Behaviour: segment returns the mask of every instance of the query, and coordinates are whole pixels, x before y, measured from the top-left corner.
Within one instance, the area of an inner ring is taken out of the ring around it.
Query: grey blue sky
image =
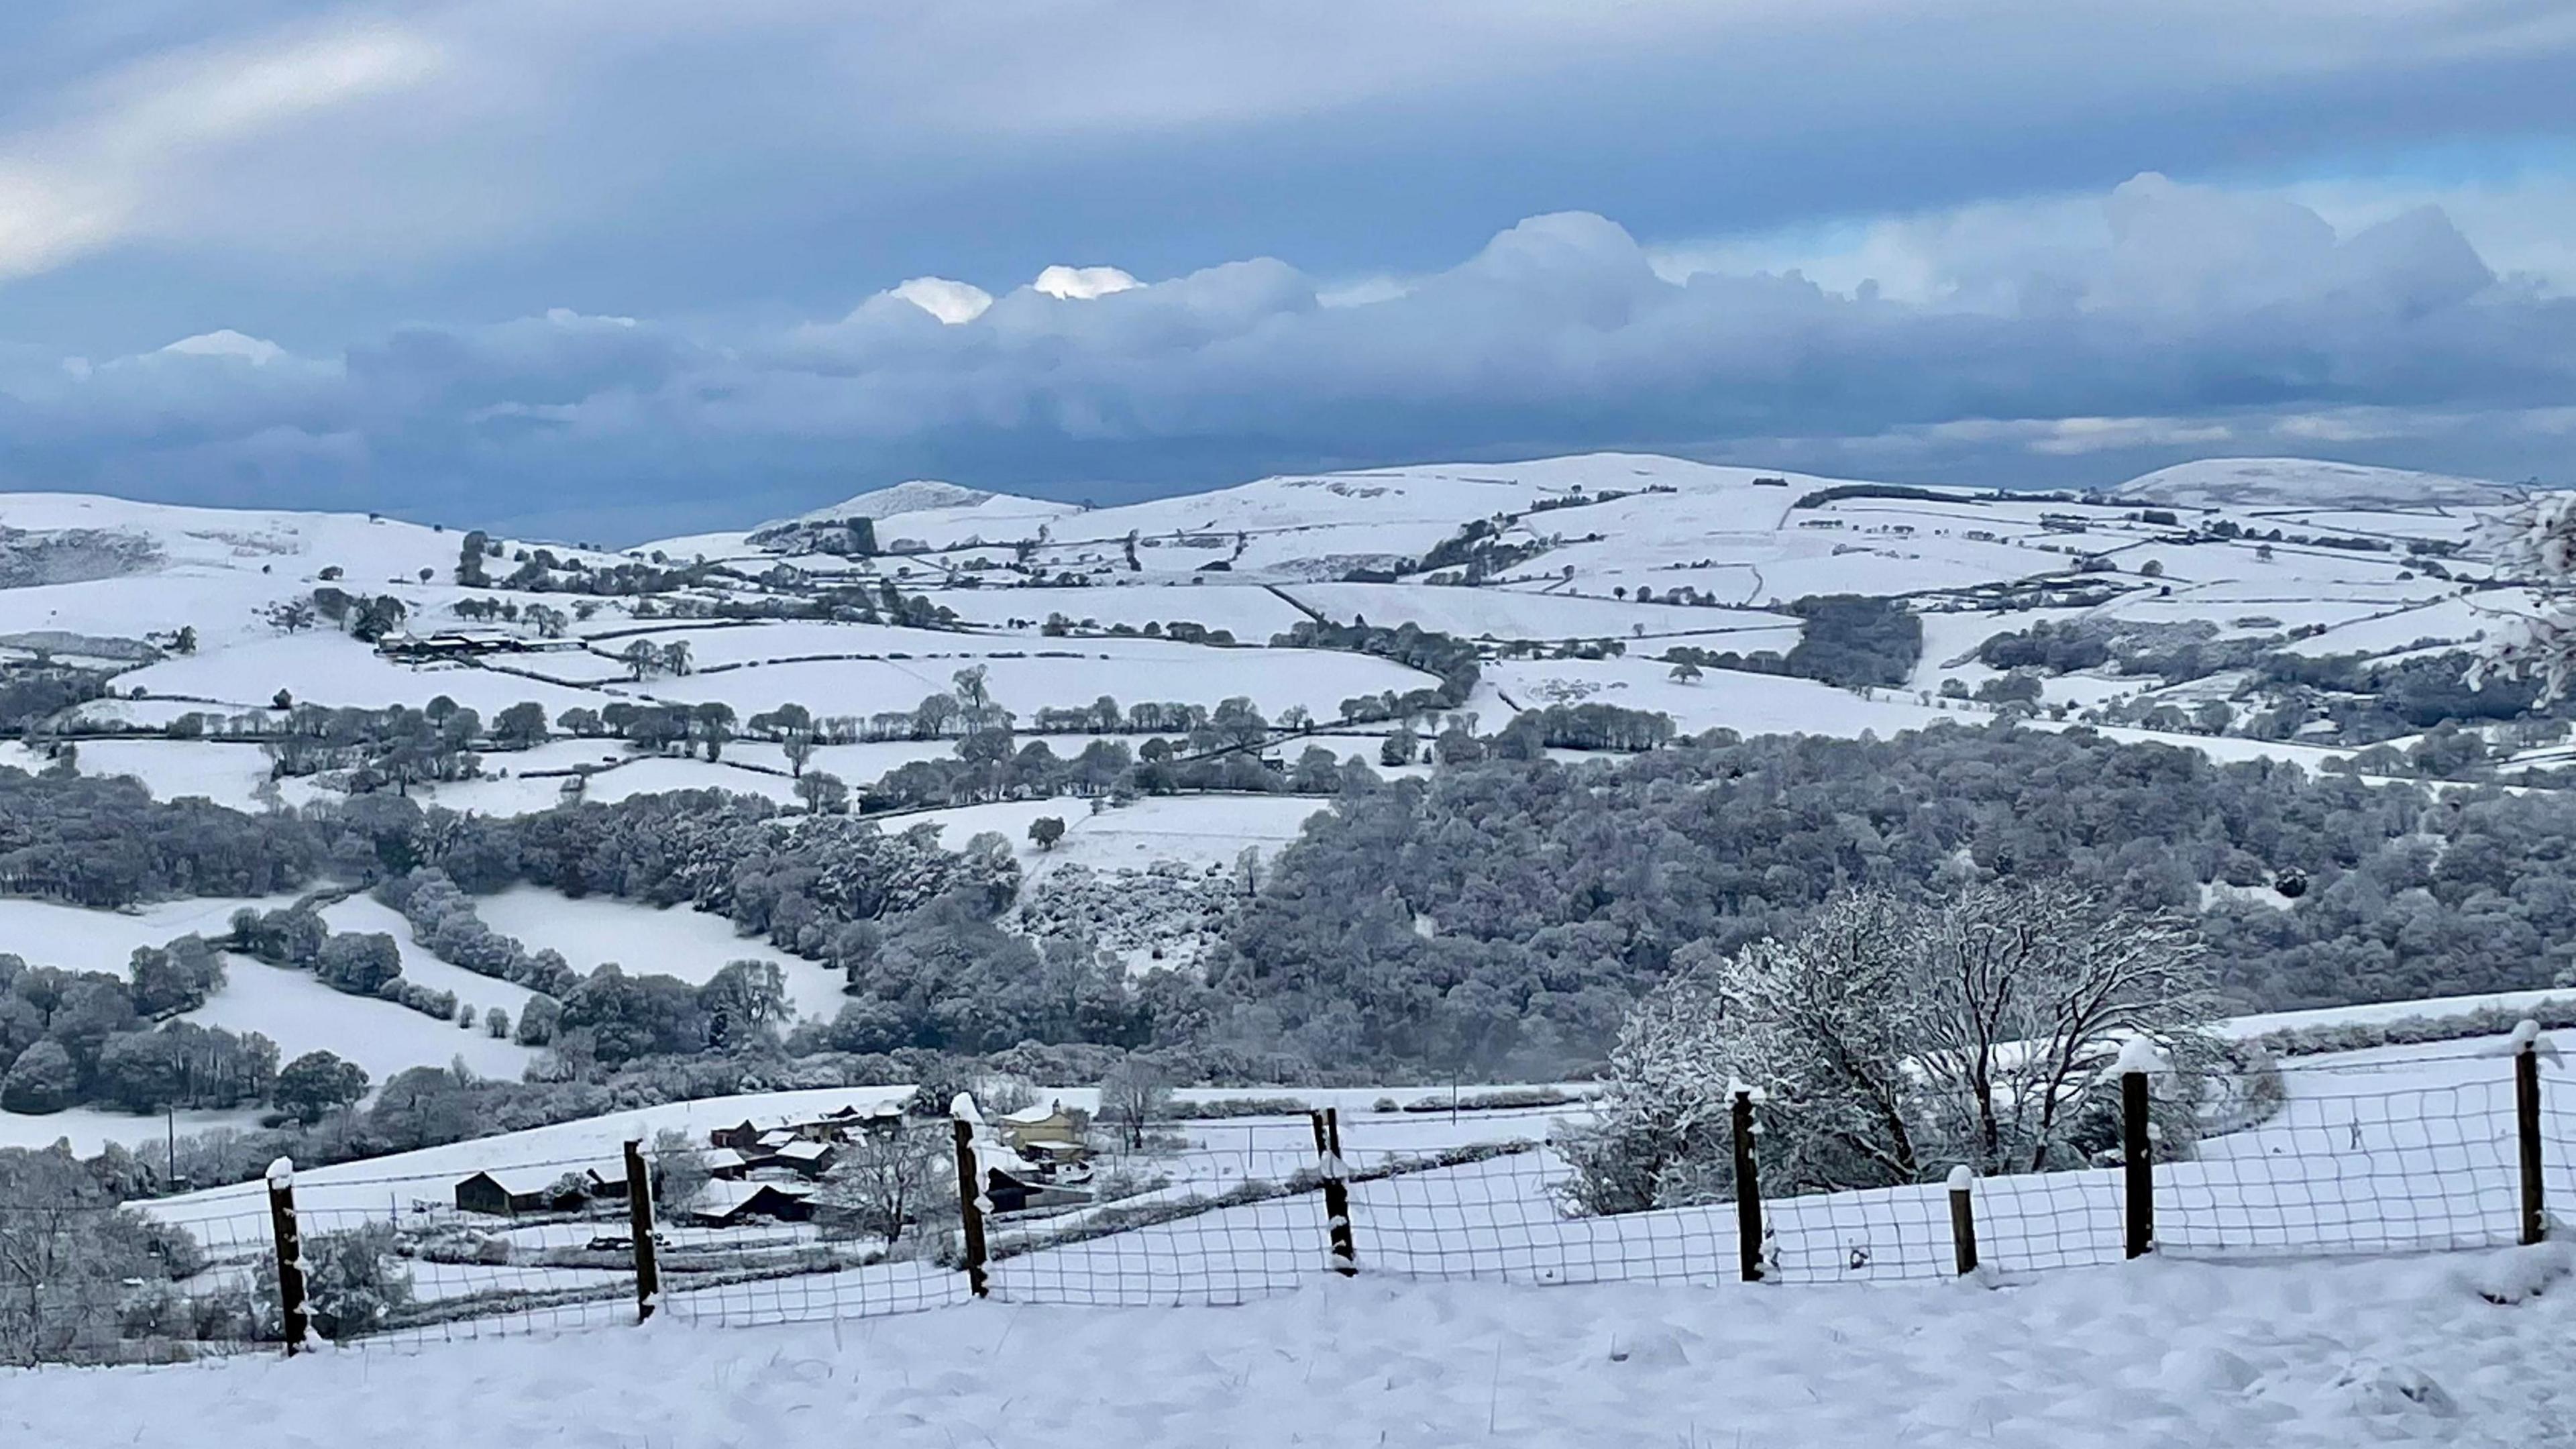
[[[2291,452],[2519,478],[2576,472],[2576,5],[2557,0],[1886,4],[1881,0],[1322,0],[1213,6],[1191,1],[421,0],[407,4],[32,0],[0,9],[0,487],[92,489],[170,500],[350,507],[620,541],[772,515],[913,475],[1103,501],[1300,469],[1629,447],[1876,477],[2098,483],[2187,455]]]

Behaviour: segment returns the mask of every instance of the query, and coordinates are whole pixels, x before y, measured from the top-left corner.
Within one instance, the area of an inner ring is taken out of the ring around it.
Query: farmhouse
[[[1080,1146],[1080,1136],[1070,1115],[1057,1102],[1045,1107],[1034,1106],[1002,1115],[997,1122],[1003,1139],[1015,1152],[1027,1154],[1040,1144]]]

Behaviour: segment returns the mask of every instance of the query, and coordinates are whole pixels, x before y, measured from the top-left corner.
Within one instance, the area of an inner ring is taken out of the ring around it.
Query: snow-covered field
[[[610,898],[571,898],[532,887],[520,887],[476,900],[478,914],[495,931],[518,938],[529,950],[556,949],[583,974],[604,962],[615,962],[631,974],[664,974],[700,985],[736,959],[776,962],[785,974],[791,999],[800,1015],[832,1016],[840,1008],[842,979],[826,968],[772,948],[764,939],[737,936],[727,919],[681,906],[662,908]]]
[[[1082,1309],[980,1304],[925,1315],[794,1327],[711,1327],[668,1313],[645,1328],[604,1328],[533,1342],[453,1343],[410,1356],[330,1353],[174,1370],[43,1371],[0,1379],[0,1419],[25,1444],[143,1443],[180,1449],[243,1444],[448,1446],[468,1437],[525,1446],[950,1444],[1107,1443],[1136,1446],[1453,1445],[1607,1446],[1860,1445],[2176,1446],[2567,1445],[2576,1416],[2576,1294],[2565,1290],[2563,1248],[2443,1259],[2247,1268],[2156,1262],[2075,1272],[2010,1290],[1733,1292],[1631,1284],[1543,1290],[1488,1284],[1402,1284],[1367,1276],[1240,1308]],[[2478,1290],[2554,1279],[2557,1290],[2499,1305]]]

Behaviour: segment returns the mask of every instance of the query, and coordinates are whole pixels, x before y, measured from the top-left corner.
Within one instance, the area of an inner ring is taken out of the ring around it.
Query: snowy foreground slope
[[[1123,1446],[1656,1445],[2342,1446],[2363,1443],[2541,1446],[2576,1444],[2576,1292],[2563,1246],[2441,1258],[2248,1268],[2153,1262],[2065,1274],[2023,1287],[1726,1292],[1622,1285],[1547,1289],[1338,1280],[1242,1308],[1086,1310],[981,1304],[913,1317],[795,1328],[710,1330],[665,1321],[528,1342],[463,1343],[410,1357],[343,1353],[167,1370],[54,1372],[0,1376],[0,1436],[15,1444],[229,1446],[757,1446],[1115,1444]]]

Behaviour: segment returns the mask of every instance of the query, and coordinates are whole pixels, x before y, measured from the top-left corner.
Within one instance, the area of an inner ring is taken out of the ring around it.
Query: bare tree
[[[883,1239],[891,1250],[902,1239],[907,1228],[939,1213],[955,1196],[953,1152],[945,1123],[904,1123],[866,1128],[843,1147],[815,1199],[828,1227]]]
[[[2540,493],[2489,520],[2485,540],[2496,552],[2501,564],[2542,587],[2546,599],[2539,613],[2514,615],[2510,628],[2500,630],[2468,673],[2468,683],[2474,688],[2489,674],[2540,681],[2544,701],[2564,696],[2576,681],[2576,490]]]
[[[1100,1086],[1099,1121],[1117,1131],[1129,1151],[1142,1150],[1149,1126],[1170,1116],[1172,1086],[1168,1072],[1153,1058],[1131,1052],[1109,1073]]]
[[[2066,1111],[2134,1035],[2163,1039],[2193,1032],[2215,1012],[2211,977],[2191,925],[2173,915],[2107,911],[2091,893],[2065,880],[1974,887],[1939,905],[1923,935],[1915,973],[1924,1001],[1914,1058],[1940,1101],[1973,1111],[1971,1143],[1982,1166],[2043,1168],[2062,1143]]]
[[[1614,1055],[1611,1106],[1598,1130],[1565,1145],[1579,1172],[1570,1196],[1590,1211],[1616,1211],[1722,1198],[1733,1192],[1728,1112],[1739,1089],[1764,1095],[1764,1177],[1798,1189],[1841,1189],[1922,1181],[1962,1161],[1989,1172],[2035,1170],[2082,1161],[2083,1106],[2124,1041],[2138,1035],[2188,1047],[2186,1061],[2215,1052],[2197,1034],[2213,1009],[2206,964],[2187,921],[2114,909],[2078,884],[1986,882],[1930,902],[1869,889],[1831,899],[1802,930],[1721,956],[1701,942],[1676,953],[1677,974],[1633,1010]],[[2187,1141],[2194,1094],[2185,1092],[2168,1140]]]
[[[702,1153],[687,1133],[674,1129],[662,1129],[653,1138],[649,1168],[650,1190],[658,1216],[674,1219],[686,1213],[711,1179]]]

